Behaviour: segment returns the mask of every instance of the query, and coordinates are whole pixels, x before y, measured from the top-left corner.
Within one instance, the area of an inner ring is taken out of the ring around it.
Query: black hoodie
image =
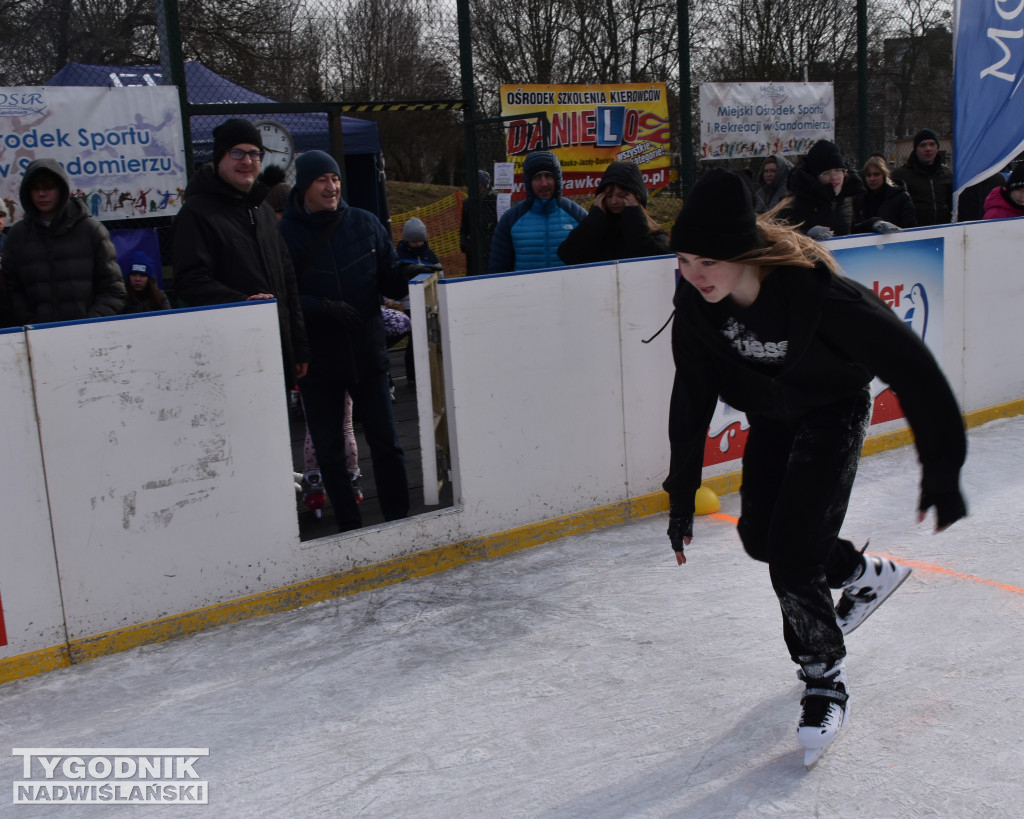
[[[820,266],[814,268],[778,267],[763,280],[760,294],[750,309],[787,330],[788,347],[783,364],[771,369],[754,364],[740,355],[721,331],[720,314],[727,305],[709,305],[692,285],[681,278],[676,291],[672,341],[676,372],[670,411],[671,467],[664,485],[674,507],[690,508],[700,482],[707,433],[717,398],[749,414],[788,421],[860,391],[876,376],[890,385],[898,397],[912,429],[923,470],[922,490],[943,497],[959,496],[959,471],[966,457],[966,437],[959,407],[946,379],[929,349],[873,292]]]

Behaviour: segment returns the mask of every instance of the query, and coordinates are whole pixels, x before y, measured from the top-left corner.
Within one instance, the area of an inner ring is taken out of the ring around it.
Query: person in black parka
[[[184,204],[174,220],[172,253],[175,293],[189,306],[204,306],[276,298],[286,386],[290,388],[307,372],[309,351],[291,258],[279,234],[277,217],[264,200],[270,188],[257,180],[262,160],[262,143],[259,131],[250,121],[230,118],[214,128],[214,161],[203,165],[187,184]]]
[[[28,163],[20,188],[20,199],[24,215],[11,229],[3,249],[2,266],[4,301],[0,314],[6,314],[5,322],[17,325],[83,319],[120,314],[124,308],[125,288],[115,249],[106,228],[90,215],[80,198],[70,196],[70,185],[64,168],[54,159],[42,158]]]
[[[853,199],[864,191],[861,179],[847,170],[842,154],[834,143],[820,139],[789,175],[788,183],[791,196],[780,204],[780,218],[798,227],[800,231],[817,240],[851,234],[853,227]]]
[[[935,507],[939,532],[967,514],[958,479],[966,456],[966,435],[957,401],[935,358],[922,341],[870,290],[842,276],[834,259],[823,246],[769,214],[756,217],[747,185],[736,174],[717,168],[698,180],[675,222],[670,241],[682,274],[676,290],[672,343],[676,371],[669,414],[670,468],[664,487],[670,498],[669,539],[681,566],[692,538],[695,494],[700,485],[708,429],[718,398],[747,414],[749,430],[744,452],[739,535],[747,553],[766,564],[781,607],[785,644],[807,685],[797,736],[810,762],[836,735],[847,714],[844,634],[853,630],[904,581],[910,570],[894,561],[859,552],[850,541],[839,537],[870,416],[870,381],[877,375],[896,392],[912,429],[922,471],[918,520]],[[843,589],[839,603],[834,605],[831,589]]]
[[[584,264],[604,261],[662,255],[669,253],[667,235],[646,211],[648,195],[640,168],[632,162],[616,161],[608,166],[597,188],[597,196],[587,215],[569,234],[558,249],[558,255],[567,264]]]

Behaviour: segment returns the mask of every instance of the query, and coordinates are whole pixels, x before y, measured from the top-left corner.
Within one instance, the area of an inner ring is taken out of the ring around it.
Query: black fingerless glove
[[[693,519],[693,513],[687,515],[670,513],[669,526],[667,532],[673,550],[680,553],[684,553],[684,537],[692,537]]]
[[[966,503],[959,489],[948,491],[929,491],[922,489],[918,508],[920,512],[927,512],[933,505],[936,509],[937,515],[937,526],[942,529],[967,516]]]

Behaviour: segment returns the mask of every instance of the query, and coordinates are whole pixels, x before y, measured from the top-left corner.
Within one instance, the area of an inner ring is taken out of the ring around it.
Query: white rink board
[[[72,640],[253,593],[292,579],[284,566],[276,566],[298,539],[280,348],[274,302],[221,309],[170,312],[137,317],[42,326],[28,332],[68,634]]]
[[[642,496],[660,490],[669,468],[668,412],[675,369],[671,349],[671,323],[648,344],[642,342],[656,334],[672,313],[677,265],[675,256],[617,262],[620,299],[620,324],[624,426],[627,460],[627,479],[630,497]]]
[[[0,447],[4,475],[3,490],[0,494],[0,520],[4,529],[0,540],[0,595],[7,645],[0,646],[0,658],[10,657],[63,644],[67,641],[60,598],[41,453],[28,362],[25,333],[18,331],[0,332],[0,394],[3,398],[3,421],[0,425]]]
[[[31,328],[25,335],[0,333],[0,395],[5,417],[4,537],[0,542],[0,584],[10,646],[0,648],[0,660],[225,601],[648,495],[658,490],[668,468],[667,417],[673,372],[669,329],[644,346],[670,314],[675,262],[669,257],[498,276],[440,280],[440,319],[456,507],[301,544],[298,538],[288,424],[274,304],[254,304]],[[911,230],[891,237],[862,236],[830,241],[831,247],[878,246],[942,237],[944,262],[941,361],[966,412],[1024,399],[1024,357],[1017,354],[1015,335],[1024,282],[1014,268],[1024,231],[1024,219]],[[708,467],[705,476],[739,470],[738,460]],[[27,363],[37,392],[39,441]],[[64,609],[56,586],[58,561]],[[898,420],[872,431],[900,428]]]
[[[616,265],[602,265],[439,281],[447,376],[450,380],[449,410],[459,441],[457,454],[461,500],[465,514],[495,531],[621,501],[626,497]]]
[[[1024,304],[1024,275],[1021,271],[1021,256],[1024,251],[1024,218],[971,223],[966,232],[964,247],[966,260],[961,278],[964,284],[963,308],[965,331],[963,350],[964,374],[963,404],[966,411],[1019,399],[1024,393],[1024,356],[1019,339],[1024,316],[1021,309]]]

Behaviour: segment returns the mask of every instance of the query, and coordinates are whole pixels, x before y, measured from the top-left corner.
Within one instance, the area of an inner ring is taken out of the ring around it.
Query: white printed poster
[[[834,92],[832,83],[749,83],[704,83],[700,85],[701,135],[701,160],[738,159],[776,155],[804,155],[814,142],[823,139],[834,140],[835,127]]]
[[[0,195],[9,213],[8,225],[22,217],[19,189],[26,166],[36,158],[55,158],[68,173],[72,195],[81,198],[93,216],[101,220],[139,219],[176,214],[182,203],[186,178],[183,134],[177,89],[173,87],[126,87],[122,88],[45,86],[0,88]]]

